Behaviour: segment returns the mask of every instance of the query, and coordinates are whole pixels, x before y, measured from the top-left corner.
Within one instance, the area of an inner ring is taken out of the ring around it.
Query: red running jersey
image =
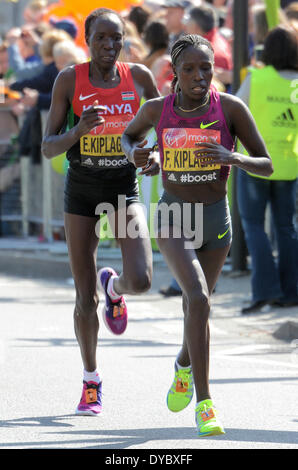
[[[140,106],[140,100],[135,88],[131,72],[129,66],[125,63],[117,62],[116,64],[121,80],[119,84],[113,88],[101,88],[93,86],[90,81],[89,74],[90,61],[75,66],[76,79],[75,80],[75,90],[72,102],[72,117],[70,111],[69,127],[73,127],[78,122],[83,111],[92,105],[96,99],[99,105],[105,106],[106,110],[98,112],[105,118],[103,125],[94,128],[87,134],[81,137],[79,142],[68,151],[68,157],[71,162],[75,160],[76,166],[80,165],[91,170],[108,170],[119,169],[130,165],[127,158],[124,154],[121,147],[121,137],[128,124],[136,114]]]

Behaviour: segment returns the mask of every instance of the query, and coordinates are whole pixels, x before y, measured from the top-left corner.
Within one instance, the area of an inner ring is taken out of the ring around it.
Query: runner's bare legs
[[[197,256],[204,273],[208,287],[210,297],[215,287],[217,280],[224,264],[227,256],[230,249],[230,244],[226,247],[212,250],[204,252],[197,252]],[[190,363],[190,361],[185,334],[185,329],[184,331],[183,340],[183,344],[181,350],[178,355],[177,358],[178,363],[182,366],[188,366]],[[185,297],[183,294],[183,308],[185,317],[187,313],[187,302]],[[209,344],[210,339],[209,322],[207,328],[207,339]]]
[[[197,397],[197,402],[210,398],[209,381],[209,337],[210,337],[208,320],[210,311],[209,294],[209,290],[213,289],[229,249],[228,247],[217,249],[206,253],[198,259],[198,255],[194,249],[186,249],[184,244],[187,240],[182,236],[179,238],[158,238],[158,245],[168,265],[181,287],[183,292],[184,312],[185,316],[184,323],[184,337],[183,346],[178,357],[182,365],[192,365],[193,376]],[[201,263],[204,265],[205,273]]]
[[[97,367],[96,362],[96,351],[98,336],[99,324],[97,309],[99,301],[97,285],[97,253],[99,241],[95,229],[98,219],[71,214],[65,214],[65,230],[71,268],[75,284],[76,296],[74,315],[74,329],[80,347],[84,369],[88,371],[94,371]],[[135,294],[143,292],[150,288],[152,276],[152,250],[146,220],[139,204],[131,204],[128,209],[127,219],[127,226],[124,238],[117,238],[121,248],[123,260],[123,271],[115,283],[115,288],[118,294]],[[119,236],[119,224],[118,211],[115,211],[115,225],[111,228],[115,229],[115,237]],[[133,238],[129,235],[136,235],[139,229],[141,236]],[[131,233],[128,227],[131,223]]]
[[[115,218],[110,219],[110,224],[121,249],[123,264],[123,270],[118,279],[115,280],[114,285],[115,290],[120,294],[136,294],[144,292],[150,288],[152,279],[152,250],[148,228],[146,219],[141,205],[137,203],[133,203],[127,208],[118,210],[115,214]],[[126,225],[124,225],[123,215],[126,217]]]
[[[96,218],[88,217],[66,213],[64,217],[66,238],[67,242],[71,269],[75,285],[76,294],[74,314],[74,326],[75,332],[80,348],[84,367],[86,371],[94,371],[96,368],[96,352],[99,324],[97,313],[97,309],[99,301],[97,290],[97,278],[96,259],[99,240],[95,232]]]

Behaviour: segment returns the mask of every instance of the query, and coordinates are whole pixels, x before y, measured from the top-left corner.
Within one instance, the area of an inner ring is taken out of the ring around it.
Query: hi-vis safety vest
[[[294,100],[293,95],[294,88],[291,85],[292,81],[281,77],[277,71],[271,66],[266,66],[260,69],[252,69],[251,76],[250,97],[249,106],[257,125],[258,129],[262,136],[272,159],[274,170],[273,174],[269,177],[261,177],[261,178],[273,180],[293,180],[297,178],[298,172],[298,115],[297,104]],[[256,178],[260,176],[249,173]]]

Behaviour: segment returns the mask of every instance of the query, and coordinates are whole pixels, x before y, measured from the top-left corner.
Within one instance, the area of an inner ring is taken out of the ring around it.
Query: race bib
[[[219,180],[220,164],[208,163],[211,159],[207,157],[203,157],[199,159],[195,157],[194,152],[200,148],[196,143],[208,143],[211,136],[220,144],[220,130],[189,128],[169,128],[163,130],[162,139],[163,137],[163,170],[167,180],[177,184],[192,184],[213,182]]]
[[[102,125],[94,128],[87,134],[80,138],[80,143],[81,165],[91,168],[112,169],[119,168],[127,165],[129,162],[122,150],[121,143],[121,138],[124,131],[134,116],[131,114],[125,114],[127,115],[104,116],[105,121]]]

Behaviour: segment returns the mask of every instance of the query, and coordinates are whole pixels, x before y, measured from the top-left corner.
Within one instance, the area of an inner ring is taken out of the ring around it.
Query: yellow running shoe
[[[193,380],[192,371],[190,367],[188,368],[179,369],[175,371],[175,377],[173,382],[168,392],[167,397],[167,405],[169,410],[173,412],[178,412],[182,410],[188,406],[192,399],[193,395]]]
[[[205,436],[211,436],[216,435],[225,434],[223,426],[217,417],[217,413],[211,399],[207,399],[198,403],[195,410],[196,416],[196,421],[198,433],[198,436],[202,437]]]

